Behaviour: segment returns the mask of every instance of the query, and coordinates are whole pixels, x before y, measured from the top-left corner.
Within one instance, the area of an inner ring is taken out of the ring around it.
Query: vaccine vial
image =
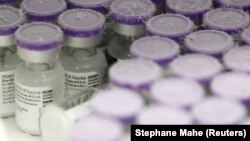
[[[203,125],[233,125],[241,123],[246,117],[247,115],[247,109],[240,103],[239,102],[230,100],[213,97],[211,97],[195,105],[192,109],[192,114],[195,119],[196,124]]]
[[[231,49],[235,46],[233,39],[230,35],[222,31],[212,30],[202,30],[193,33],[189,35],[185,38],[185,45],[187,52],[197,53],[209,55],[219,58],[221,58],[225,52],[229,51]]]
[[[244,30],[241,34],[241,40],[242,40],[240,44],[246,45],[250,45],[250,28],[249,27],[245,29]]]
[[[112,90],[101,91],[94,96],[90,101],[90,108],[93,112],[93,114],[101,117],[113,119],[119,121],[125,125],[129,124],[134,123],[135,118],[136,116],[144,106],[144,101],[143,99],[138,93],[131,91],[123,89],[110,89]]]
[[[170,79],[165,79],[158,81],[152,85],[151,89],[150,90],[150,96],[152,103],[157,104],[163,106],[172,107],[176,107],[176,108],[189,110],[192,106],[201,101],[204,99],[206,94],[204,88],[197,82],[193,80],[180,78],[168,78]]]
[[[116,61],[118,60],[122,60],[126,59],[130,57],[129,53],[131,44],[137,39],[144,36],[146,32],[145,22],[155,14],[156,9],[154,4],[149,0],[116,0],[111,4],[110,11],[110,16],[113,22],[112,25],[114,33],[113,37],[108,48],[108,52],[110,56],[110,58],[108,59],[111,64]]]
[[[43,22],[35,22],[30,24],[26,24],[22,26],[16,31],[15,36],[17,41],[17,45],[18,49],[17,52],[19,56],[24,62],[17,69],[15,73],[15,86],[16,118],[16,122],[18,127],[23,131],[33,135],[40,135],[39,124],[39,117],[43,110],[46,106],[54,101],[59,101],[63,92],[63,81],[60,79],[63,79],[63,75],[61,75],[61,68],[57,65],[56,60],[63,38],[63,33],[60,28],[55,25]]]
[[[202,18],[205,13],[213,8],[213,1],[211,0],[168,0],[166,1],[167,7],[167,11],[171,13],[177,13],[188,17],[194,21],[196,25],[201,25],[202,23]]]
[[[235,100],[241,102],[246,103],[244,104],[249,105],[250,97],[250,86],[249,88],[250,80],[250,75],[246,73],[236,72],[229,72],[227,73],[226,73],[216,76],[211,83],[211,90],[214,95],[227,99]]]
[[[15,40],[14,34],[18,27],[22,24],[24,20],[23,15],[20,11],[12,7],[8,6],[0,6],[0,117],[6,117],[13,116],[15,111],[14,90],[14,73],[16,69],[17,66],[19,65],[21,61],[16,53],[16,49]]]
[[[174,76],[195,80],[199,82],[204,85],[206,85],[210,83],[211,79],[215,76],[219,74],[223,71],[223,67],[221,63],[215,58],[207,55],[199,54],[186,54],[188,55],[184,55],[177,58],[172,62],[170,64],[170,73]]]
[[[102,51],[98,50],[97,49],[103,38],[102,33],[103,33],[105,20],[103,15],[95,11],[87,9],[74,9],[65,12],[58,17],[58,23],[62,28],[64,32],[64,46],[60,55],[61,62],[64,69],[65,79],[65,86],[70,89],[81,90],[91,88],[101,88],[104,81],[105,70],[107,66],[106,58]]]
[[[64,11],[65,11],[67,6],[65,0],[24,0],[21,5],[21,8],[24,12],[26,16],[26,22],[32,22],[36,21],[43,22],[47,22],[56,23],[56,21],[59,15]]]
[[[228,7],[233,8],[247,10],[245,11],[250,11],[250,1],[246,0],[215,0],[217,4],[218,4],[223,7]]]
[[[157,15],[161,14],[166,13],[166,0],[150,0],[155,4],[156,8],[156,15]]]
[[[41,134],[43,135],[43,139],[46,140],[50,141],[54,140],[63,141],[69,141],[72,126],[78,121],[85,117],[89,116],[91,113],[89,106],[89,100],[95,92],[94,90],[82,90],[84,91],[79,91],[66,97],[67,98],[57,103],[51,104],[46,107],[42,113],[40,119],[40,124]]]
[[[182,15],[176,14],[163,14],[154,17],[149,20],[146,25],[147,29],[147,34],[152,36],[152,35],[164,37],[173,39],[174,40],[180,42],[182,42],[186,35],[190,34],[194,29],[194,24],[189,18]]]
[[[149,125],[189,125],[193,123],[193,120],[191,114],[187,111],[184,110],[171,107],[165,107],[153,105],[150,106],[142,110],[138,115],[136,119],[136,124]]]
[[[71,132],[71,141],[117,141],[122,137],[123,133],[123,129],[122,125],[118,122],[114,120],[107,119],[93,116],[92,116],[85,118],[73,125]]]
[[[244,47],[235,48],[226,53],[223,58],[223,61],[227,69],[233,71],[240,71],[249,73],[250,71],[250,47],[248,46],[242,46]]]

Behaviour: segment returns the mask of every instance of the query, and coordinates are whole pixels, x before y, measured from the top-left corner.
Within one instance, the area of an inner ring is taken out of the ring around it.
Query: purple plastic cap
[[[98,117],[91,116],[91,117],[84,118],[80,121],[74,124],[72,128],[71,141],[117,141],[122,135],[122,127],[118,122],[107,119],[102,118]]]
[[[195,32],[187,36],[185,40],[185,46],[189,51],[197,53],[205,54],[209,55],[222,57],[223,54],[229,50],[234,47],[234,42],[232,37],[226,33],[221,31],[213,30],[204,30],[196,32]]]
[[[13,3],[19,1],[17,0],[0,0],[0,4],[8,4]]]
[[[159,4],[165,4],[166,0],[151,0],[153,3],[158,5]]]
[[[122,24],[131,25],[138,25],[143,24],[149,19],[154,16],[154,15],[156,11],[155,5],[149,0],[115,0],[111,5],[110,10],[111,18],[115,21]]]
[[[32,50],[41,51],[53,49],[59,47],[63,40],[63,33],[59,27],[53,24],[42,22],[33,22],[35,23],[26,24],[22,26],[17,30],[15,34],[16,40],[18,47],[25,48],[23,49]]]
[[[187,79],[177,78],[169,78],[171,79],[166,79],[156,82],[151,88],[151,96],[150,96],[153,100],[155,102],[161,105],[169,106],[173,107],[180,108],[188,109],[195,104],[205,98],[205,91],[201,85],[195,81]]]
[[[233,124],[237,124],[241,122],[247,115],[247,110],[241,103],[234,101],[223,99],[212,97],[213,98],[209,98],[202,102],[197,104],[193,107],[192,112],[196,122],[199,124],[218,124],[222,125]]]
[[[98,115],[99,115],[117,120],[118,120],[124,123],[132,123],[135,117],[143,107],[144,106],[144,102],[142,98],[138,93],[131,91],[123,89],[110,89],[112,90],[102,91],[94,97],[93,98],[90,103],[90,108]]]
[[[249,15],[245,12],[241,10],[230,8],[220,8],[209,11],[205,14],[203,20],[205,27],[206,27],[210,29],[215,29],[224,31],[230,33],[238,33],[239,30],[241,30],[249,25],[250,22]]]
[[[173,75],[185,78],[193,79],[203,83],[209,82],[213,77],[223,71],[223,67],[219,61],[215,58],[207,55],[199,54],[189,54],[187,55],[181,56],[175,59],[170,65],[170,70]]]
[[[154,36],[150,37],[145,37],[138,40],[133,43],[130,50],[132,56],[138,58],[142,58],[151,60],[157,63],[162,66],[164,66],[168,64],[170,62],[176,57],[180,54],[180,46],[174,41],[170,39],[157,36]]]
[[[245,29],[244,30],[241,35],[242,40],[247,44],[250,45],[250,27],[249,27]]]
[[[105,19],[103,15],[93,10],[87,9],[74,9],[65,12],[59,16],[58,21],[58,23],[62,28],[66,36],[81,37],[92,37],[98,35],[102,33],[104,29]]]
[[[179,109],[156,106],[150,106],[141,111],[137,117],[136,122],[138,123],[136,124],[153,125],[189,125],[193,123],[190,113],[184,110]]]
[[[243,46],[245,47],[235,48],[226,53],[223,58],[224,63],[228,69],[237,71],[250,72],[250,47],[248,46]]]
[[[231,73],[226,73],[219,75],[216,77],[214,79],[211,84],[211,89],[214,94],[223,98],[229,98],[227,99],[237,100],[244,103],[249,105],[250,103],[250,75],[249,75],[245,73],[233,72],[229,72]]]
[[[68,0],[69,6],[71,8],[78,8],[91,9],[97,11],[97,12],[106,13],[108,12],[110,4],[114,1],[112,0]]]
[[[18,27],[20,27],[24,20],[23,15],[20,11],[12,7],[8,6],[0,6],[0,36],[5,35],[7,35],[14,34]]]
[[[65,1],[66,0],[24,0],[21,6],[28,19],[28,20],[33,21],[55,21],[60,14],[65,10],[66,10],[67,5]]]
[[[148,21],[146,25],[147,29],[149,35],[155,35],[159,36],[166,37],[176,40],[180,40],[181,39],[193,31],[194,27],[194,23],[188,18],[184,16],[177,14],[164,14],[152,18]]]
[[[124,88],[139,90],[141,90],[148,89],[152,83],[161,77],[162,73],[162,71],[160,67],[155,63],[151,61],[142,59],[133,59],[129,60],[119,61],[109,69],[109,78],[112,84]]]
[[[202,18],[202,16],[203,14],[211,9],[212,9],[213,4],[212,0],[167,0],[166,5],[167,3],[168,10],[170,10],[172,12],[184,15],[190,17],[192,19]]]
[[[217,3],[225,7],[237,8],[240,9],[249,10],[250,8],[250,1],[248,0],[216,0]]]

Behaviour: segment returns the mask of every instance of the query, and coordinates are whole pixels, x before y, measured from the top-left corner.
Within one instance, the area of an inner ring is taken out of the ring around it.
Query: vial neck
[[[128,25],[120,23],[114,22],[113,24],[113,28],[114,32],[122,36],[126,36],[131,38],[135,37],[144,36],[146,33],[146,28],[145,24],[135,25]]]
[[[96,55],[97,51],[98,50],[94,47],[84,48],[79,48],[65,47],[63,50],[67,55],[78,60],[80,60],[88,58]]]
[[[46,71],[54,69],[56,64],[55,61],[53,61],[49,62],[39,63],[25,62],[25,68],[29,69],[27,70],[36,71]]]

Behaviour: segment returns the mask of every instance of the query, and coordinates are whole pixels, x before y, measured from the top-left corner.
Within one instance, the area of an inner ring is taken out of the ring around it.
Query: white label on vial
[[[77,73],[73,72],[65,71],[65,84],[67,88],[77,89],[81,89],[91,87],[98,87],[99,83],[99,77],[97,73],[96,72],[82,73]]]
[[[1,115],[3,116],[7,115],[14,114],[15,108],[14,90],[14,71],[8,71],[6,72],[0,72],[0,108],[1,106],[0,113],[0,117]]]
[[[40,134],[39,127],[39,121],[40,115],[44,108],[45,107],[49,104],[53,102],[53,90],[49,87],[29,87],[24,85],[17,82],[15,84],[16,104],[16,121],[19,127],[24,130],[32,134]]]

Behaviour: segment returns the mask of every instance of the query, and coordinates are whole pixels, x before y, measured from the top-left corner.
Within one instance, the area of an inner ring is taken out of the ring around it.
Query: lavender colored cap
[[[53,24],[42,22],[33,22],[35,23],[26,24],[22,26],[17,30],[15,34],[16,40],[18,47],[29,50],[41,51],[48,50],[56,48],[58,48],[61,43],[62,43],[63,39],[63,33],[59,27]]]
[[[24,20],[23,15],[20,11],[12,7],[8,6],[0,6],[0,36],[5,35],[7,35],[14,34],[18,27],[20,27]]]
[[[138,115],[136,120],[137,124],[156,125],[188,125],[192,124],[192,117],[189,112],[180,109],[170,108],[158,106],[150,106],[141,111]]]
[[[162,73],[160,66],[153,62],[148,60],[138,59],[130,59],[132,60],[128,60],[120,61],[111,67],[109,71],[109,76],[111,83],[117,86],[124,88],[140,90],[149,88],[150,85],[155,81],[161,77]]]
[[[143,108],[144,104],[144,102],[142,98],[138,93],[131,91],[123,89],[112,89],[110,90],[103,91],[99,92],[95,97],[94,96],[90,103],[90,108],[98,115],[99,115],[117,120],[118,120],[124,123],[132,123],[137,113]]]
[[[0,0],[0,4],[7,4],[17,2],[19,0]]]
[[[185,46],[187,49],[188,50],[192,52],[205,54],[214,56],[218,56],[220,57],[226,52],[232,48],[234,47],[234,42],[232,37],[226,33],[221,31],[213,30],[204,30],[196,32],[195,32],[187,36],[185,40]]]
[[[138,25],[143,24],[150,18],[154,16],[154,14],[156,11],[155,5],[149,0],[115,0],[111,5],[110,10],[111,18],[118,23],[122,24],[131,25]]]
[[[170,39],[157,36],[153,36],[151,37],[145,37],[138,40],[133,43],[130,50],[132,56],[138,58],[142,58],[151,60],[159,64],[164,66],[167,64],[180,54],[180,46],[174,41]]]
[[[223,31],[230,33],[236,33],[249,25],[250,22],[249,15],[245,12],[241,10],[230,8],[220,8],[209,11],[204,16],[204,17],[203,21],[206,27],[210,29],[222,30]]]
[[[247,44],[250,45],[250,27],[249,27],[245,29],[244,30],[241,35],[242,40]]]
[[[249,10],[250,8],[250,1],[248,0],[216,0],[217,3],[225,7],[237,8],[240,9]]]
[[[167,4],[168,9],[172,12],[184,15],[190,17],[192,19],[201,18],[203,14],[211,9],[212,9],[213,4],[212,0],[167,0],[166,4]]]
[[[79,8],[90,9],[94,10],[98,12],[104,13],[108,12],[110,4],[114,1],[112,0],[68,0],[69,6],[71,8]]]
[[[213,77],[223,71],[223,67],[219,61],[215,58],[207,55],[199,54],[189,54],[187,55],[181,56],[175,59],[170,65],[170,70],[173,75],[185,78],[196,80],[203,83],[204,82],[209,82]]]
[[[93,10],[87,9],[74,9],[65,12],[59,16],[58,20],[58,24],[60,25],[63,30],[65,35],[67,36],[78,37],[91,37],[96,36],[102,33],[104,29],[105,19],[103,15]]]
[[[228,72],[230,73],[226,73],[219,75],[213,79],[213,80],[211,84],[211,89],[214,94],[223,98],[229,98],[227,99],[237,100],[244,103],[249,105],[250,103],[250,75],[246,74],[247,73],[233,72]]]
[[[84,118],[80,121],[76,123],[75,124],[72,128],[72,130],[71,141],[117,141],[122,135],[122,127],[118,122],[111,120],[98,117],[91,116],[91,117]]]
[[[157,103],[161,105],[170,106],[172,107],[188,109],[195,104],[205,98],[205,91],[201,85],[195,81],[187,79],[177,78],[172,78],[168,79],[165,79],[157,82],[153,85],[152,85],[150,93],[151,93],[151,98]]]
[[[55,21],[60,14],[65,10],[67,6],[65,0],[24,0],[21,6],[28,19],[31,21]]]
[[[235,48],[226,53],[223,58],[224,63],[228,69],[237,71],[250,72],[250,47],[248,46],[243,46],[245,47]]]
[[[166,37],[176,40],[180,40],[181,39],[193,31],[194,27],[194,23],[188,18],[184,16],[177,14],[164,14],[152,18],[148,21],[146,25],[147,29],[149,35],[155,35],[159,36]]]
[[[247,110],[241,103],[234,101],[223,99],[212,97],[213,98],[209,98],[204,101],[197,104],[193,107],[192,112],[196,122],[199,124],[222,124],[220,125],[235,124],[240,123],[247,115]]]

